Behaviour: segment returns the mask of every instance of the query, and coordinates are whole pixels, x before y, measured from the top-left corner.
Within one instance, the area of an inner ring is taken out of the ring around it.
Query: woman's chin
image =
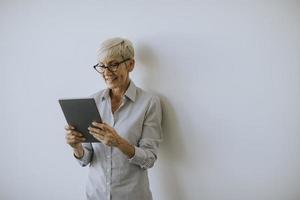
[[[105,81],[107,85],[112,85],[116,84],[116,82],[117,78],[113,79],[106,79]]]
[[[106,84],[109,89],[113,89],[114,88],[118,86],[114,83],[109,81],[106,81]]]

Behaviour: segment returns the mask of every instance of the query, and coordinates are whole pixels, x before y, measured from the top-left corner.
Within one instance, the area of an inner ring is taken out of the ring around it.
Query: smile
[[[117,80],[117,77],[111,78],[112,77],[108,78],[105,78],[106,81],[110,81],[110,82],[115,80],[116,78]]]

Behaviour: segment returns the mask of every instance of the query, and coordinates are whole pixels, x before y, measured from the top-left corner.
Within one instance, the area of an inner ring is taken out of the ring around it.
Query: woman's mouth
[[[118,78],[116,77],[108,77],[110,78],[105,78],[105,80],[111,82],[115,80],[116,79]]]

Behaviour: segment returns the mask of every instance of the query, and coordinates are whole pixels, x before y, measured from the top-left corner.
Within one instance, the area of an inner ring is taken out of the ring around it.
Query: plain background
[[[131,76],[136,85],[160,95],[164,112],[163,128],[164,138],[155,167],[149,170],[154,200],[300,200],[300,168],[300,124],[300,1],[164,1],[154,0],[146,2],[130,0],[118,1],[73,0],[65,1],[28,1],[0,0],[0,69],[1,109],[0,116],[1,134],[0,157],[0,199],[6,200],[65,199],[79,200],[83,198],[84,186],[88,168],[83,168],[73,159],[71,149],[65,144],[64,119],[57,100],[64,97],[85,97],[106,87],[101,78],[91,67],[97,62],[96,51],[102,41],[110,37],[119,36],[129,38],[134,44],[136,51],[136,67]]]

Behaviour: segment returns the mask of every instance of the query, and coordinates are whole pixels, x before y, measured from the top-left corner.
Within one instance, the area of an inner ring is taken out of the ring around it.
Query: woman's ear
[[[133,59],[131,59],[129,63],[128,68],[129,72],[133,71],[135,63],[135,60]]]

